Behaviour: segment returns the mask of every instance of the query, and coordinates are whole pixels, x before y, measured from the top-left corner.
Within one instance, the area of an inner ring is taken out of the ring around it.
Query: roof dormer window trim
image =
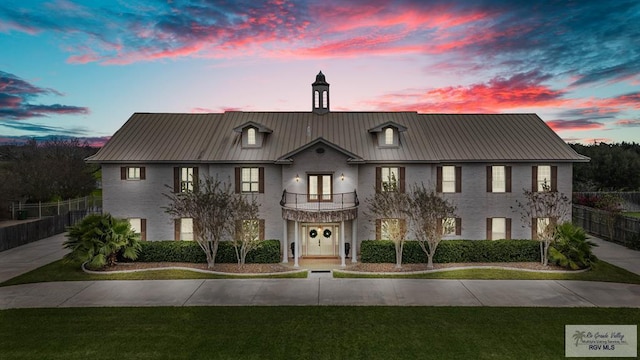
[[[257,145],[256,140],[257,142],[256,136],[257,138],[256,129],[253,127],[248,127],[246,132],[247,138],[247,145],[250,146],[255,146]]]
[[[234,128],[233,131],[241,134],[241,143],[243,148],[261,148],[266,136],[274,131],[261,124],[257,123],[253,121],[250,121]]]
[[[384,137],[383,144],[386,146],[391,146],[396,145],[395,140],[395,131],[393,127],[388,127],[384,129]]]

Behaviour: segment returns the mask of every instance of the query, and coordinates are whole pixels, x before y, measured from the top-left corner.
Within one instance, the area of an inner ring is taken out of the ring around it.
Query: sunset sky
[[[1,0],[0,5],[0,143],[20,142],[30,138],[77,137],[101,145],[135,112],[222,112],[228,110],[261,111],[311,111],[311,84],[321,69],[331,85],[331,111],[417,111],[423,113],[538,113],[566,142],[640,142],[640,0],[590,1],[438,1],[326,0],[304,1],[251,1],[165,0],[146,1],[104,0],[71,1]]]

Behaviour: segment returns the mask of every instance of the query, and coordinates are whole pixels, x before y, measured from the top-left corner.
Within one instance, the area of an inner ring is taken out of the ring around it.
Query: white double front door
[[[302,256],[338,256],[339,224],[307,224],[302,225],[303,243]]]

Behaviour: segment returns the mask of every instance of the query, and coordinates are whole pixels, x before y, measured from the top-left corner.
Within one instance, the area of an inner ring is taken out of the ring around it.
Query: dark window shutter
[[[532,218],[531,229],[531,239],[534,240],[538,240],[537,231],[537,218]]]
[[[146,219],[141,219],[140,222],[141,222],[140,237],[142,241],[146,241]]]
[[[537,192],[538,190],[537,181],[538,173],[537,169],[538,170],[537,166],[532,166],[532,190],[533,192]]]
[[[145,167],[141,167],[140,170],[140,180],[145,180],[146,178],[146,169]]]
[[[240,193],[241,191],[241,169],[240,167],[236,167],[235,170],[235,193]]]
[[[121,180],[126,180],[127,178],[127,169],[126,167],[122,167],[120,168],[121,172]]]
[[[505,236],[507,240],[510,240],[511,238],[511,218],[506,218],[506,222],[505,220],[506,226],[506,236]]]
[[[260,219],[259,222],[259,240],[263,241],[264,239],[265,241],[265,221],[264,219]]]
[[[462,169],[460,166],[456,166],[455,169],[455,192],[457,193],[461,193],[462,189],[462,174],[461,176]]]
[[[487,166],[486,169],[486,191],[488,192],[492,192],[492,174],[493,174],[492,170],[492,166]]]
[[[260,167],[258,168],[259,174],[259,193],[264,193],[264,167]]]
[[[492,218],[487,218],[486,221],[486,239],[489,240],[493,240],[492,237]]]
[[[199,167],[194,167],[193,170],[193,177],[192,182],[193,180],[194,190],[199,183]]]
[[[511,185],[512,179],[512,167],[510,166],[505,166],[505,191],[508,193],[512,192],[512,183]]]
[[[173,181],[174,185],[174,193],[177,193],[181,191],[180,186],[180,168],[178,167],[174,167]]]
[[[443,230],[442,223],[443,219],[441,218],[437,218],[436,223],[436,230],[437,234],[441,235],[443,234]]]
[[[376,225],[376,240],[381,240],[381,226],[382,220],[380,219],[376,219],[375,223]]]
[[[557,166],[551,166],[551,190],[552,192],[556,192],[558,191],[557,184],[557,174],[558,170]]]
[[[405,191],[405,167],[399,167],[399,191],[402,193],[406,192]]]
[[[461,223],[462,219],[460,218],[455,218],[455,234],[457,235],[461,235]]]
[[[443,177],[442,168],[441,166],[437,166],[436,171],[437,178],[436,181],[436,192],[442,192],[442,187]]]
[[[181,232],[180,223],[181,220],[179,218],[174,220],[174,239],[177,241],[181,240],[180,237],[180,230]]]
[[[406,238],[407,227],[405,219],[399,219],[400,225],[400,230],[402,235],[403,233]]]
[[[381,192],[382,185],[381,172],[381,167],[376,167],[375,170],[375,186],[376,192]]]

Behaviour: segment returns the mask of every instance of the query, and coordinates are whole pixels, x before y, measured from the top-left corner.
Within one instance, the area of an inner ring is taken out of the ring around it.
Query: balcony
[[[357,218],[357,209],[359,202],[356,191],[345,193],[321,194],[293,193],[284,190],[280,203],[284,219],[305,222],[331,222],[351,220]]]

